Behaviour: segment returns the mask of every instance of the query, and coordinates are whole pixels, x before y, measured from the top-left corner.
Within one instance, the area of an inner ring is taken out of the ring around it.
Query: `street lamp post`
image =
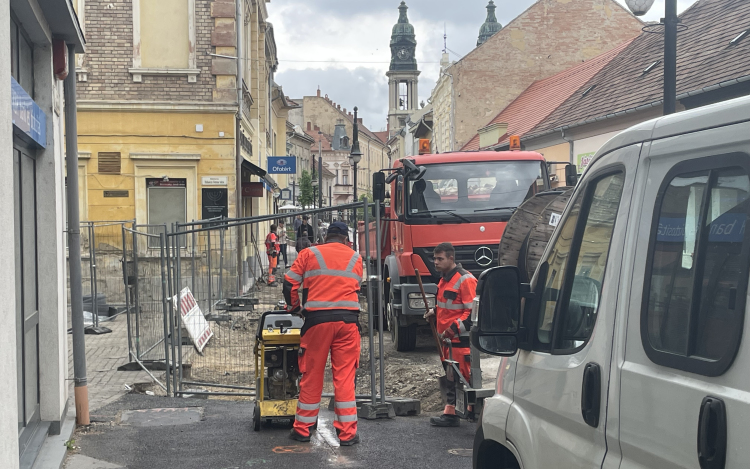
[[[354,187],[353,189],[354,203],[358,202],[357,198],[358,170],[357,166],[361,159],[362,153],[360,150],[358,136],[359,131],[358,128],[358,116],[357,118],[358,109],[355,105],[354,110],[353,134],[352,139],[352,147],[349,158],[349,161],[353,168],[353,179]],[[357,248],[357,210],[354,209],[354,225],[355,235],[353,240],[355,251]]]
[[[665,17],[661,20],[664,25],[664,55],[663,114],[666,115],[676,112],[676,82],[677,36],[679,20],[677,13],[677,0],[665,0]],[[655,0],[624,0],[634,15],[641,16],[647,13],[653,4]]]

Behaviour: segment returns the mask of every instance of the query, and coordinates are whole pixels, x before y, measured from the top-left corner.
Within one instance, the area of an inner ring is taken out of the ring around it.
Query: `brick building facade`
[[[459,61],[444,67],[431,98],[434,107],[435,131],[433,147],[442,152],[460,149],[483,126],[533,82],[547,77],[601,54],[638,35],[644,25],[614,0],[539,0],[510,23]]]

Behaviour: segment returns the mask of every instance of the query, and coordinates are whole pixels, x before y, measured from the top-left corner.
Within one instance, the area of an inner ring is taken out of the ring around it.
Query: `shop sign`
[[[11,77],[12,107],[12,121],[14,126],[43,148],[46,148],[46,116],[43,111],[17,82],[13,77]]]
[[[203,176],[202,179],[202,186],[228,186],[228,176]]]
[[[264,188],[262,182],[243,182],[242,185],[242,197],[257,197],[261,198],[264,197]]]
[[[268,164],[267,166],[269,174],[296,174],[296,156],[284,156],[282,157],[268,157]]]

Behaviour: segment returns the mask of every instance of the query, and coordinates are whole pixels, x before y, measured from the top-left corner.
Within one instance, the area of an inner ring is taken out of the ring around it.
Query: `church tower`
[[[409,22],[407,15],[407,5],[403,0],[399,7],[399,21],[394,25],[390,42],[391,56],[390,68],[386,74],[389,80],[389,108],[388,123],[391,137],[406,124],[407,117],[418,109],[418,77],[420,72],[417,68],[417,62],[415,57],[416,43],[414,28]]]
[[[477,47],[481,45],[503,28],[502,26],[497,20],[495,12],[496,8],[493,0],[490,0],[486,8],[487,10],[487,17],[485,23],[481,26],[477,43]]]

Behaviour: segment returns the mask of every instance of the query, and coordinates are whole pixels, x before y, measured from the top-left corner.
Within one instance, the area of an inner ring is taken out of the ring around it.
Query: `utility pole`
[[[357,166],[361,159],[362,153],[360,150],[358,135],[359,133],[357,112],[358,114],[358,109],[355,105],[354,110],[353,135],[352,140],[352,147],[349,158],[350,165],[352,164],[354,173],[353,176],[354,187],[353,189],[354,203],[358,202],[357,196],[358,174],[358,170]],[[358,230],[357,221],[357,209],[353,209],[354,217],[354,230],[355,234],[353,243],[355,251],[357,248],[357,234]]]
[[[323,168],[322,157],[322,131],[318,131],[319,139],[319,147],[318,170],[318,208],[322,208],[322,195],[323,187],[322,183],[323,179],[322,172]]]
[[[79,185],[78,176],[77,114],[76,95],[76,73],[69,73],[64,82],[66,143],[67,191],[67,211],[71,312],[73,343],[74,377],[74,395],[76,411],[76,420],[78,425],[90,425],[85,348],[84,321],[83,312],[79,206],[78,189]],[[68,45],[68,63],[72,66],[76,63],[75,45]]]

